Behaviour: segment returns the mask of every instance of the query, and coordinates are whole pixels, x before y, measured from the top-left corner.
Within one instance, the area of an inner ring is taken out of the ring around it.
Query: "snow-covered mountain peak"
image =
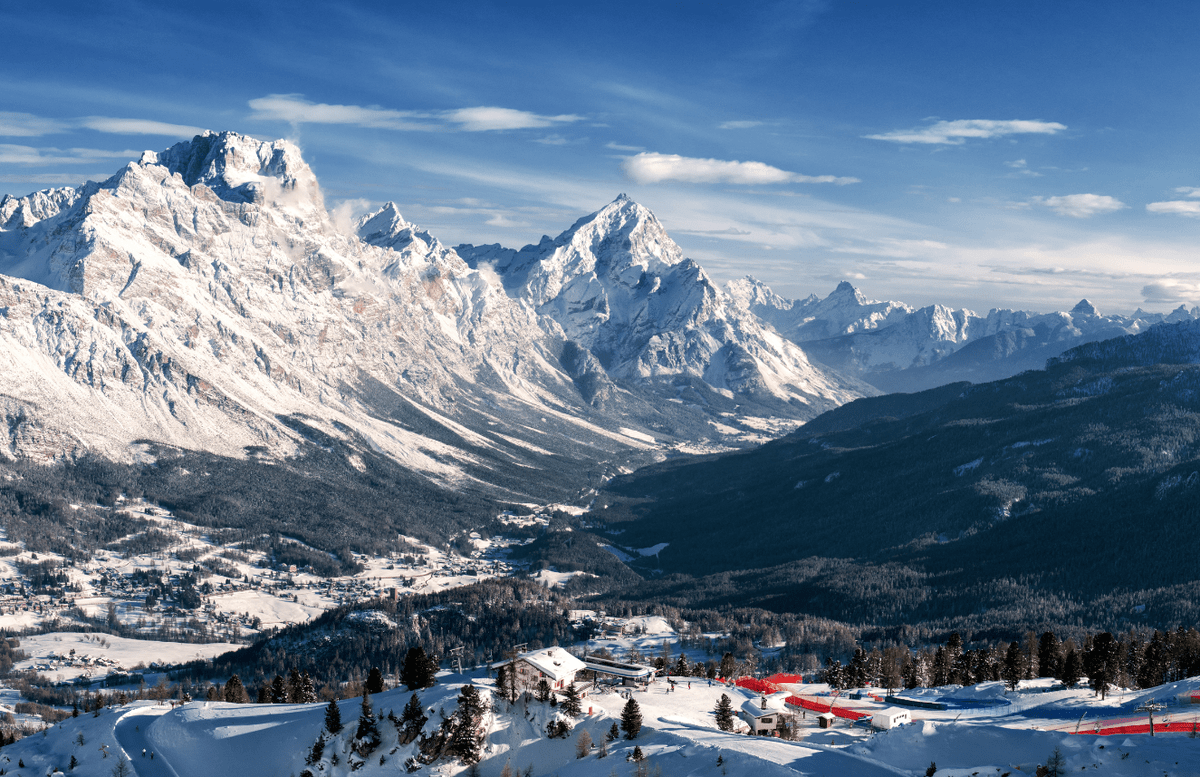
[[[1100,314],[1097,308],[1085,298],[1075,305],[1070,312],[1072,317],[1079,316],[1099,316]]]
[[[234,132],[216,133],[207,131],[189,141],[183,141],[162,152],[145,152],[138,164],[163,166],[173,174],[179,174],[188,186],[203,184],[224,200],[245,203],[269,202],[295,209],[324,211],[324,207],[316,177],[295,145],[285,140],[262,141]]]

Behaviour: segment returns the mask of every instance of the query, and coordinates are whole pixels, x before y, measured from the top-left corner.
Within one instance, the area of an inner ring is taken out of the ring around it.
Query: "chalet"
[[[818,715],[817,717],[819,728],[826,729],[833,728],[836,716],[830,712],[826,712]]]
[[[740,717],[750,726],[750,733],[757,735],[772,735],[778,728],[782,716],[788,714],[784,700],[789,695],[785,693],[777,693],[770,696],[763,696],[757,699],[750,699],[743,703],[740,712]]]
[[[883,710],[873,713],[871,721],[872,727],[876,729],[887,730],[906,724],[911,723],[911,715],[910,711],[894,707],[890,707]]]
[[[560,647],[552,647],[521,654],[511,661],[502,661],[491,665],[495,670],[504,665],[511,665],[515,671],[517,687],[522,690],[533,690],[541,679],[546,679],[552,689],[561,689],[574,683],[576,674],[586,668],[585,663]]]

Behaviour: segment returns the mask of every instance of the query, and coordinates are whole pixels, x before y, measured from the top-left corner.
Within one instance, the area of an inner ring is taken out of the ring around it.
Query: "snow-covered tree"
[[[428,719],[415,692],[410,698],[403,711],[398,726],[401,744],[408,744],[416,740],[421,733]]]
[[[270,702],[275,704],[286,703],[288,700],[286,683],[284,679],[281,675],[276,675],[272,681],[270,687]]]
[[[565,699],[562,704],[562,712],[567,715],[573,718],[577,718],[582,712],[582,707],[580,694],[578,689],[572,682],[565,687]]]
[[[458,707],[453,717],[453,726],[449,742],[449,750],[467,764],[476,764],[481,757],[484,737],[483,730],[483,722],[487,709],[487,701],[472,684],[464,685],[458,697]]]
[[[361,711],[353,744],[354,751],[361,757],[366,758],[379,746],[381,739],[376,717],[372,708],[368,692],[365,689],[362,696]]]

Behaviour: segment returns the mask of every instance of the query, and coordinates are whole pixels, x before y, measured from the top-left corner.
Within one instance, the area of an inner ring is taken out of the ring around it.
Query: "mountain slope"
[[[1194,560],[1200,552],[1196,490],[1200,474],[1200,371],[1197,327],[1191,322],[1157,327],[1146,334],[1077,348],[1048,369],[978,386],[960,384],[918,394],[863,399],[832,411],[785,438],[752,451],[657,465],[612,481],[597,501],[610,526],[621,528],[620,543],[634,548],[669,542],[650,565],[666,572],[717,573],[787,565],[773,573],[748,576],[737,600],[745,604],[773,589],[770,606],[807,611],[835,606],[869,620],[882,612],[903,623],[991,606],[1044,603],[1047,596],[1089,602],[1124,591],[1128,606],[1150,604],[1143,617],[1170,622],[1178,605],[1170,588],[1192,586],[1197,579]],[[854,562],[836,594],[823,583],[812,557]],[[908,593],[885,602],[874,585],[884,578]],[[1155,363],[1173,354],[1183,364]]]

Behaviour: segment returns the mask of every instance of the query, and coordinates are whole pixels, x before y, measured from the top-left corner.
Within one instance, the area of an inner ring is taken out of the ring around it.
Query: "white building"
[[[541,679],[546,679],[552,689],[561,689],[574,682],[577,673],[586,669],[585,663],[560,647],[551,647],[541,650],[524,653],[509,661],[503,661],[492,664],[493,669],[506,665],[512,666],[516,673],[516,685],[519,690],[533,690]]]
[[[752,735],[770,735],[778,729],[781,717],[789,714],[784,701],[789,694],[782,692],[767,696],[763,696],[756,699],[749,699],[743,703],[739,715],[749,725]]]
[[[877,729],[888,730],[906,724],[911,723],[911,715],[910,711],[894,707],[890,707],[872,714],[872,726]]]

